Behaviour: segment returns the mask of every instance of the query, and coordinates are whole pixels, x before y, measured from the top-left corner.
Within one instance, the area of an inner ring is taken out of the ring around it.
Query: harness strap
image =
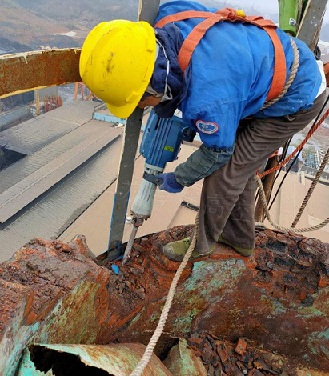
[[[276,32],[276,25],[271,21],[258,16],[246,16],[243,11],[235,10],[231,8],[225,8],[214,13],[202,11],[195,11],[193,10],[180,12],[172,15],[167,16],[157,22],[153,27],[161,28],[168,23],[177,22],[191,18],[204,18],[190,33],[185,39],[179,52],[178,59],[181,68],[184,73],[190,62],[193,53],[196,47],[207,31],[211,27],[215,24],[222,21],[239,22],[244,22],[252,24],[265,30],[271,39],[274,47],[275,56],[274,61],[274,71],[271,86],[267,97],[267,101],[274,99],[280,95],[284,87],[286,79],[286,62],[283,47],[279,38]]]

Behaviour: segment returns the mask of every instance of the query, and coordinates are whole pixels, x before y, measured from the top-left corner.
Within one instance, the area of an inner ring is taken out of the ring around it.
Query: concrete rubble
[[[293,234],[264,230],[258,232],[255,255],[251,258],[240,257],[229,247],[219,244],[212,255],[189,263],[181,278],[164,332],[154,352],[167,366],[168,374],[185,375],[184,370],[191,369],[187,375],[253,375],[325,375],[329,368],[329,342],[328,327],[329,305],[329,249],[327,243]],[[14,376],[22,356],[40,344],[103,346],[115,343],[137,343],[146,345],[155,328],[171,282],[179,264],[168,260],[161,252],[162,244],[191,235],[194,226],[180,226],[138,239],[134,245],[131,258],[123,268],[120,261],[109,263],[91,253],[83,236],[78,236],[68,243],[35,239],[24,246],[9,260],[0,265],[0,375]],[[119,269],[118,275],[114,271],[113,264]],[[58,376],[66,373],[54,373]]]

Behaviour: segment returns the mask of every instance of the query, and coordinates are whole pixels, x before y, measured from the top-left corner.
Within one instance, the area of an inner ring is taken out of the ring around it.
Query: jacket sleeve
[[[187,122],[192,126],[199,135],[203,145],[197,150],[183,163],[178,166],[175,170],[175,176],[177,181],[184,186],[188,186],[192,185],[197,181],[206,177],[227,163],[233,153],[237,128],[239,124],[242,102],[237,101],[224,103],[220,102],[204,108],[203,110],[193,114],[194,119],[189,118]],[[221,119],[219,123],[217,119]]]
[[[177,166],[174,172],[176,180],[183,186],[189,186],[193,185],[196,181],[200,180],[206,177],[215,171],[219,168],[227,163],[233,152],[234,148],[235,147],[209,148],[203,144],[201,147],[191,154],[187,161]]]

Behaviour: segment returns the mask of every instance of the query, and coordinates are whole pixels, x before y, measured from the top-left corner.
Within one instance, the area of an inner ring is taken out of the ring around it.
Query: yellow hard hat
[[[80,74],[84,83],[95,95],[104,101],[112,114],[121,118],[127,118],[133,111],[137,105],[145,91],[150,81],[154,68],[154,62],[156,54],[156,42],[154,30],[148,22],[134,22],[123,20],[115,20],[108,22],[103,22],[97,25],[88,35],[82,47],[79,65]]]

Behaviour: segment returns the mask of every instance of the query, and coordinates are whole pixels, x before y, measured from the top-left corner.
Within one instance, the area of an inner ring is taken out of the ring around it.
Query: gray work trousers
[[[230,243],[236,246],[247,249],[253,249],[255,240],[255,220],[254,216],[255,206],[255,173],[263,166],[270,155],[289,140],[293,135],[301,130],[317,116],[323,105],[326,96],[324,92],[316,99],[312,108],[305,111],[300,111],[288,117],[258,119],[254,118],[249,121],[247,125],[239,125],[234,152],[227,164],[223,166],[204,179],[199,212],[199,225],[197,241],[195,250],[200,253],[206,253],[210,248],[221,236]]]

